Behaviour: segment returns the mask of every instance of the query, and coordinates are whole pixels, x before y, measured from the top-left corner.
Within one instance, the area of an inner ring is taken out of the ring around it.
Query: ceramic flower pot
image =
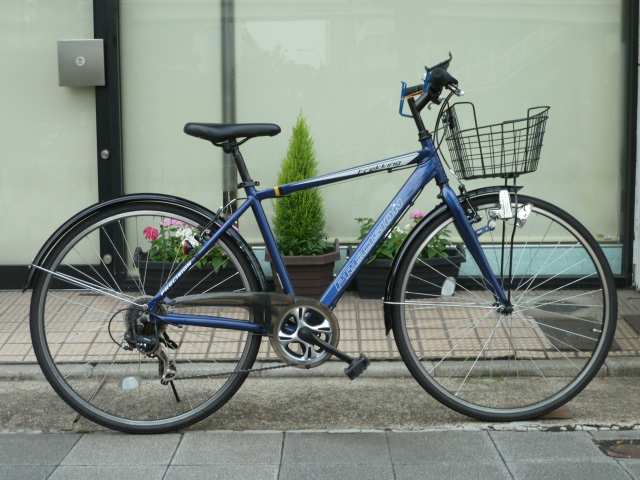
[[[334,278],[334,270],[335,262],[340,259],[340,247],[337,238],[334,243],[334,248],[329,252],[323,255],[315,256],[284,256],[283,259],[297,295],[302,296],[319,299]],[[279,278],[274,274],[274,282],[277,293],[283,291]],[[271,258],[268,252],[266,254],[266,260],[271,262]],[[272,263],[272,271],[275,271]]]

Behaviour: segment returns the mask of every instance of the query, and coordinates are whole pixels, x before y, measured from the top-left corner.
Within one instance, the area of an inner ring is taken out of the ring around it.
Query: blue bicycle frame
[[[387,207],[321,298],[320,302],[333,309],[352,279],[385,237],[410,207],[426,185],[434,179],[440,187],[443,200],[453,215],[455,225],[470,253],[477,263],[492,292],[503,305],[508,305],[508,300],[502,287],[490,267],[473,228],[457,196],[448,183],[448,179],[432,139],[422,141],[423,149],[416,152],[277,187],[261,191],[250,185],[245,187],[247,199],[227,220],[192,258],[174,275],[148,304],[152,311],[161,300],[166,299],[172,288],[215,244],[222,235],[251,207],[274,265],[275,271],[281,280],[284,292],[293,296],[295,292],[261,203],[264,200],[286,196],[294,192],[385,171],[390,172],[411,165],[418,166],[395,197]],[[244,320],[197,315],[171,314],[157,317],[162,321],[176,325],[190,325],[246,331],[265,334],[262,325]]]

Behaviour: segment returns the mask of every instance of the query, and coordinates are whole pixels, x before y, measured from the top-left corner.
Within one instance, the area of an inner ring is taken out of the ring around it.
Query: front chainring
[[[337,347],[339,340],[340,332],[337,320],[331,311],[325,308],[319,308],[318,302],[310,302],[298,301],[296,305],[284,311],[279,318],[273,320],[273,328],[270,337],[271,344],[277,355],[290,365],[300,368],[310,368],[318,366],[328,360],[332,354],[319,347],[299,339],[298,332],[304,327],[308,328],[318,337],[332,346]]]

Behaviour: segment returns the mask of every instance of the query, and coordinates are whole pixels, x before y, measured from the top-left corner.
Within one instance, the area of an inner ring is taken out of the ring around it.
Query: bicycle
[[[34,351],[45,376],[60,397],[81,414],[102,426],[133,433],[160,433],[186,427],[215,412],[233,396],[252,370],[264,336],[283,362],[275,367],[315,368],[333,356],[348,364],[345,373],[353,380],[371,364],[364,354],[354,358],[339,349],[339,324],[332,310],[357,272],[431,180],[439,186],[441,202],[410,233],[393,263],[384,300],[384,319],[387,335],[392,331],[402,360],[419,384],[438,401],[463,414],[488,421],[512,421],[536,417],[557,408],[578,394],[596,375],[612,345],[617,315],[616,294],[611,270],[597,242],[577,220],[551,203],[521,194],[515,179],[536,169],[549,108],[531,110],[525,118],[482,127],[461,128],[463,104],[450,104],[451,96],[464,94],[448,70],[452,57],[426,70],[424,81],[410,88],[403,82],[399,113],[414,118],[421,150],[294,183],[258,191],[238,147],[252,138],[277,135],[281,128],[272,124],[186,124],[185,133],[212,142],[234,157],[246,198],[233,213],[215,212],[187,200],[160,194],[133,194],[91,206],[68,220],[49,238],[32,263],[25,288],[33,287],[30,322]],[[319,301],[296,296],[261,204],[305,189],[407,168],[414,170]],[[417,267],[423,266],[431,239],[449,236],[453,253],[465,256],[464,269],[453,292],[439,271],[440,281],[425,280]],[[270,293],[258,259],[233,224],[251,208],[285,293]],[[188,260],[171,264],[152,282],[150,247],[160,234],[168,242],[178,238]],[[460,193],[451,187],[438,137],[443,127]],[[429,104],[441,105],[433,136],[425,127],[420,112]],[[467,191],[461,179],[499,178],[496,186]],[[435,284],[435,293],[420,293],[415,282]],[[211,255],[217,258],[217,269],[210,266]]]

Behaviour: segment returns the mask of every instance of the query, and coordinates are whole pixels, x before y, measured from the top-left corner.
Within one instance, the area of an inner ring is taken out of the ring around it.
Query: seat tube
[[[276,276],[279,276],[284,292],[291,295],[295,295],[295,291],[288,274],[281,254],[277,246],[275,237],[267,219],[265,212],[259,199],[255,196],[256,190],[253,186],[247,186],[245,190],[251,202],[251,207],[265,243],[266,249],[270,253],[274,269],[273,276],[275,281],[277,281]]]
[[[259,228],[266,245],[267,250],[270,253],[274,267],[274,281],[276,281],[276,275],[279,277],[285,292],[291,295],[295,295],[294,289],[289,277],[281,254],[277,246],[275,238],[268,221],[260,200],[257,196],[257,191],[255,187],[260,184],[252,179],[245,164],[244,159],[237,145],[226,147],[225,152],[232,154],[242,182],[237,186],[244,188],[246,193]]]
[[[443,199],[452,214],[455,225],[470,253],[476,262],[489,286],[496,298],[504,305],[508,305],[509,301],[501,285],[490,266],[476,234],[457,196],[447,182],[441,188]]]

